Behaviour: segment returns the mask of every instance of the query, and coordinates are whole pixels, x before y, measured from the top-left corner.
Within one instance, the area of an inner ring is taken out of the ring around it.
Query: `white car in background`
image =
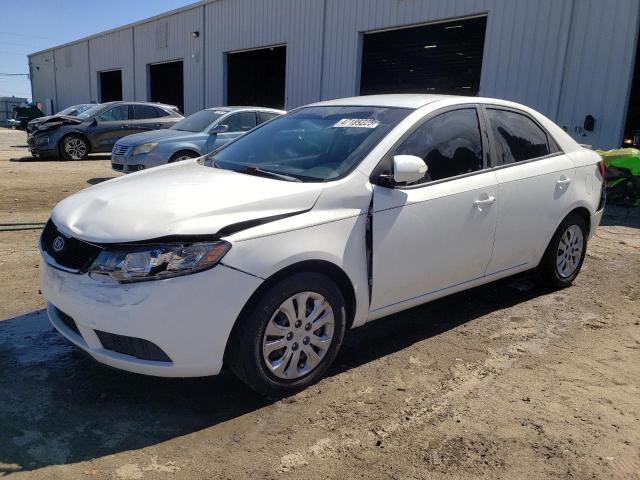
[[[257,128],[206,157],[168,165],[105,182],[68,197],[56,206],[41,238],[42,255],[41,282],[51,322],[65,337],[104,364],[138,373],[171,377],[205,376],[219,373],[224,363],[256,391],[269,395],[287,394],[314,383],[326,372],[339,351],[346,330],[437,298],[538,267],[550,286],[568,287],[580,271],[589,237],[593,234],[603,212],[603,167],[599,155],[578,145],[558,126],[530,108],[502,100],[430,95],[384,95],[333,100],[302,107]]]

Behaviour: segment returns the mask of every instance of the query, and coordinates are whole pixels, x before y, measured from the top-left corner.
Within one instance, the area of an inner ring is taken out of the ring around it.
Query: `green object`
[[[618,149],[606,151],[597,151],[603,158],[606,168],[623,168],[629,170],[632,176],[640,176],[640,150],[633,148],[626,148],[622,149]]]

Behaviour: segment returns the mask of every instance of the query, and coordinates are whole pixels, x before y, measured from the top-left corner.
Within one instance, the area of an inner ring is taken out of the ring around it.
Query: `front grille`
[[[88,268],[93,261],[98,255],[102,248],[84,241],[67,236],[59,232],[53,221],[49,220],[43,230],[41,237],[41,247],[42,251],[47,253],[59,266],[69,269],[75,272],[81,272]]]
[[[163,350],[152,342],[143,339],[114,334],[96,330],[95,331],[103,347],[103,348],[140,359],[145,360],[164,362],[171,362],[171,360]]]
[[[129,146],[121,145],[116,143],[112,149],[112,153],[116,155],[126,155],[130,148]]]
[[[112,164],[112,169],[119,171],[122,171],[123,169],[123,164],[113,163]]]
[[[57,314],[60,319],[64,324],[66,326],[72,331],[78,335],[81,336],[80,332],[73,318],[68,315],[56,307],[54,307],[55,310]]]

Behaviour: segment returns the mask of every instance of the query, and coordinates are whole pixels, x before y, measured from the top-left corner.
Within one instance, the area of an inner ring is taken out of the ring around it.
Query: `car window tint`
[[[134,119],[143,119],[158,118],[158,109],[152,106],[148,105],[134,105]]]
[[[279,116],[279,114],[268,112],[257,112],[258,118],[258,123],[260,124],[278,116]]]
[[[156,111],[156,116],[158,117],[162,117],[169,116],[170,114],[170,113],[163,109],[158,107],[154,107]]]
[[[475,108],[468,108],[443,113],[427,121],[414,132],[396,149],[395,154],[402,155],[414,155],[423,159],[428,166],[428,170],[423,179],[418,183],[440,180],[483,169],[483,154],[481,137],[477,112]]]
[[[229,132],[245,132],[250,130],[256,126],[256,118],[254,112],[240,112],[235,114],[234,114],[224,120],[223,123],[227,125]]]
[[[499,164],[508,164],[532,159],[548,155],[550,151],[546,134],[535,122],[525,115],[510,111],[495,109],[487,109],[487,114],[492,131]]]
[[[98,116],[99,121],[120,121],[128,119],[128,105],[120,105],[114,107]]]

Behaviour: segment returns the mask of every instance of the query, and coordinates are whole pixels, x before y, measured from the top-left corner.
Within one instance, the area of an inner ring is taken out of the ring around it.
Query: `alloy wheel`
[[[65,144],[65,152],[69,155],[71,159],[77,160],[81,159],[85,156],[87,152],[87,148],[85,142],[78,138],[70,138]]]
[[[580,263],[582,257],[584,246],[584,238],[582,230],[579,226],[574,224],[569,226],[563,233],[560,238],[556,255],[556,267],[558,275],[562,278],[569,278],[574,274]]]
[[[264,332],[262,342],[262,355],[265,363],[270,372],[278,378],[292,380],[297,379],[308,374],[318,366],[326,354],[333,340],[335,321],[333,309],[327,300],[320,294],[313,292],[301,292],[290,297],[283,302],[271,317]]]

